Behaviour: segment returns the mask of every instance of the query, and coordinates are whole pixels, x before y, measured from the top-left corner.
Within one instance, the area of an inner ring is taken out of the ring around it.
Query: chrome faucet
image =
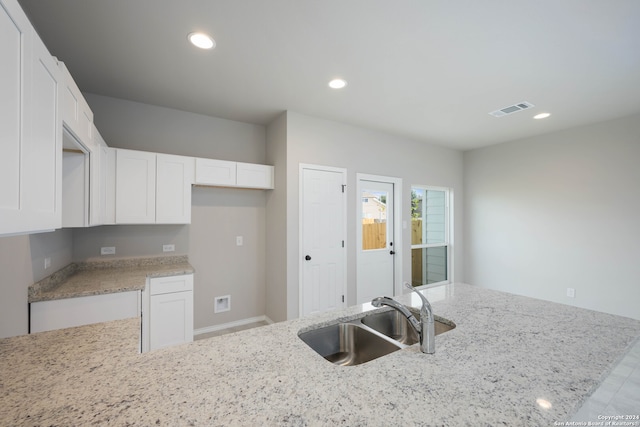
[[[395,309],[405,316],[411,325],[418,334],[420,339],[420,350],[424,353],[431,354],[435,353],[435,329],[434,318],[431,306],[426,297],[416,290],[408,282],[404,282],[405,287],[418,294],[422,301],[422,306],[420,312],[420,321],[418,321],[408,308],[404,305],[388,297],[379,297],[372,299],[371,304],[375,307],[380,307],[384,305],[391,307]]]

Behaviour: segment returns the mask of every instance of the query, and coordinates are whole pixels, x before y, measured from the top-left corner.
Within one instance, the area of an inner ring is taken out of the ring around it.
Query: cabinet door
[[[155,222],[156,188],[156,153],[118,149],[116,153],[116,224],[142,224]]]
[[[201,158],[196,158],[195,185],[202,185],[227,186],[236,186],[236,162]]]
[[[106,169],[103,172],[103,169],[106,159],[103,158],[104,154],[103,149],[106,144],[93,124],[92,125],[94,142],[90,154],[90,178],[89,201],[89,212],[90,216],[89,221],[89,226],[96,226],[104,224],[105,220],[105,213],[106,209],[105,202]]]
[[[26,230],[21,215],[20,170],[21,159],[20,152],[25,129],[24,116],[24,104],[23,89],[25,85],[25,76],[22,59],[25,55],[27,50],[25,45],[30,36],[29,32],[30,26],[26,17],[15,0],[0,0],[0,57],[3,61],[0,71],[0,183],[0,234],[19,232]]]
[[[193,180],[194,159],[190,157],[160,154],[157,154],[156,161],[156,223],[171,224],[186,224],[190,223],[191,217],[191,187]]]
[[[29,143],[23,145],[23,169],[22,184],[25,194],[24,200],[25,208],[35,212],[35,223],[37,228],[52,229],[61,228],[62,154],[62,136],[61,121],[58,114],[59,96],[59,70],[56,62],[34,31],[32,51],[30,125]]]
[[[115,194],[116,190],[116,149],[115,149],[104,146],[101,149],[101,172],[102,202],[104,213],[103,224],[115,224],[115,208],[116,198]]]
[[[269,189],[273,189],[274,173],[274,166],[237,162],[237,179],[236,183],[238,187]]]
[[[149,346],[150,350],[193,341],[193,274],[151,279],[149,284],[150,290],[149,323]]]
[[[59,72],[57,64],[35,32],[18,4],[15,0],[1,0],[0,5],[0,53],[3,63],[0,70],[0,183],[0,234],[8,234],[50,230],[61,227],[61,182],[62,136],[58,114],[59,90]]]
[[[85,146],[94,139],[93,114],[64,63],[60,62],[59,65],[61,75],[63,79],[61,101],[61,116],[66,128]]]

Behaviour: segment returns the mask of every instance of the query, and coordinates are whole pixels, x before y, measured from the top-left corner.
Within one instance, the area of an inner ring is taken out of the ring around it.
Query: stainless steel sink
[[[299,337],[316,352],[332,363],[344,366],[348,366],[361,364],[403,348],[354,323],[339,323],[301,333]]]
[[[362,364],[419,342],[418,334],[403,315],[394,309],[372,313],[360,318],[310,330],[297,334],[302,341],[327,360],[337,365],[348,366]],[[446,319],[435,316],[435,335],[439,335],[456,327],[454,323]],[[412,311],[415,317],[419,320],[419,313]]]
[[[362,318],[361,322],[365,325],[407,346],[412,345],[419,342],[419,336],[404,316],[396,310],[379,312],[368,315]],[[436,316],[435,322],[435,336],[456,328],[454,323]],[[419,321],[419,313],[415,312],[414,315]]]

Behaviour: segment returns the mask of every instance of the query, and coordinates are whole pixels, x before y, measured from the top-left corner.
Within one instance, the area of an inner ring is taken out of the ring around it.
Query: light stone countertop
[[[166,257],[142,258],[126,258],[113,260],[73,263],[29,287],[28,303],[61,299],[121,292],[144,290],[147,277],[160,277],[194,273],[194,268],[188,263],[187,256],[170,256]]]
[[[138,355],[139,319],[132,319],[0,340],[0,425],[58,425],[73,426],[96,425],[174,426],[193,425],[222,426],[452,426],[469,425],[548,426],[568,419],[640,335],[640,321],[456,283],[426,291],[435,313],[456,323],[457,328],[436,337],[436,354],[424,355],[417,344],[358,366],[342,367],[327,362],[298,338],[298,332],[344,319],[358,318],[371,308],[369,304],[284,322]],[[418,307],[418,296],[406,295],[397,299]],[[542,398],[552,406],[544,409],[535,402]]]

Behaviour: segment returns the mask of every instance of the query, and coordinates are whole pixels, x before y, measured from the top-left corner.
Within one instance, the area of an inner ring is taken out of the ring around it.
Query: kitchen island
[[[138,355],[139,319],[123,320],[0,340],[0,425],[138,425],[289,426],[492,425],[547,425],[568,420],[640,334],[640,321],[456,283],[427,290],[435,314],[455,322],[457,328],[436,337],[436,354],[421,354],[417,344],[357,366],[344,367],[331,364],[298,339],[299,332],[342,320],[358,318],[373,307],[365,304]],[[414,306],[420,306],[417,296],[405,295],[396,299]]]

